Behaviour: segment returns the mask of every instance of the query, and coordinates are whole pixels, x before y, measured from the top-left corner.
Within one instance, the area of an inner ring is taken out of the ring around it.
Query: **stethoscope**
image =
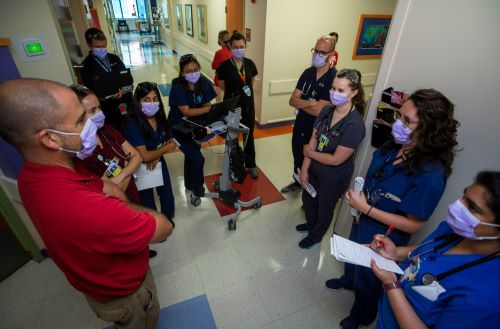
[[[329,134],[331,129],[336,126],[339,125],[339,127],[331,132],[332,136],[337,136],[340,134],[339,132],[342,127],[353,111],[354,109],[354,105],[352,105],[348,113],[339,121],[334,125],[332,127],[330,124],[331,121],[335,110],[335,107],[333,107],[329,114],[320,119],[318,123],[314,128],[317,131],[318,135],[324,132],[325,128],[326,130],[326,134]],[[318,128],[326,118],[327,124],[319,131],[317,130]]]
[[[121,146],[121,145],[119,146],[120,152],[116,149],[115,148],[108,138],[104,132],[105,131],[101,131],[101,134],[105,141],[108,146],[114,151],[116,155],[120,157],[121,159],[126,160],[130,157],[130,153],[125,152]],[[97,153],[99,153],[98,151]]]
[[[366,196],[368,201],[371,206],[377,204],[381,197],[384,197],[397,202],[401,202],[401,199],[389,192],[383,193],[383,189],[374,189],[377,183],[387,179],[393,176],[397,172],[394,170],[390,175],[384,175],[386,167],[391,163],[401,159],[405,160],[403,156],[395,157],[393,159],[393,156],[397,155],[398,150],[391,152],[388,156],[385,161],[380,167],[376,169],[372,179],[370,181],[369,186],[365,190]]]
[[[442,248],[445,247],[461,238],[461,237],[452,232],[448,234],[440,235],[435,238],[425,242],[416,247],[414,250],[408,252],[408,257],[410,272],[408,276],[408,279],[411,283],[415,278],[420,269],[421,263],[421,256],[425,255],[431,252],[435,253]],[[436,246],[428,249],[422,252],[418,252],[418,250],[427,245],[431,243],[437,242],[438,241],[444,241]],[[411,254],[417,251],[417,254],[413,256]]]
[[[421,256],[431,252],[436,253],[442,248],[454,243],[459,240],[463,240],[464,238],[454,233],[449,233],[437,237],[421,244],[415,249],[408,253],[408,259],[410,263],[411,271],[408,277],[409,282],[414,281],[414,280],[420,268],[422,262],[420,258]],[[421,279],[422,285],[430,285],[443,279],[466,269],[494,259],[500,254],[500,250],[493,253],[468,263],[459,266],[444,272],[436,275],[431,273],[424,273]],[[443,243],[412,256],[411,254],[427,244],[443,240]]]

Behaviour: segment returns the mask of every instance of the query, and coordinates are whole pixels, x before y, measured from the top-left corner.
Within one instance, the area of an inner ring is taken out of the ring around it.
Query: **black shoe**
[[[307,224],[300,224],[296,226],[296,230],[299,232],[305,232],[309,231],[309,228]]]
[[[204,197],[205,195],[205,189],[206,188],[202,187],[201,188],[193,190],[193,194],[197,197]]]
[[[322,239],[318,240],[312,239],[309,235],[298,243],[299,247],[303,249],[308,249],[312,247],[314,245],[320,242],[321,240]]]
[[[327,288],[337,290],[341,288],[348,290],[354,290],[353,286],[346,283],[346,280],[344,276],[340,277],[342,278],[336,278],[328,280],[324,283]]]
[[[298,183],[295,181],[294,181],[289,184],[281,189],[280,191],[284,194],[292,192],[297,192],[302,190],[302,186]]]
[[[358,321],[350,316],[345,318],[339,323],[339,324],[342,329],[358,329],[360,325]]]
[[[156,256],[157,254],[157,252],[153,250],[149,249],[149,257],[150,259]]]

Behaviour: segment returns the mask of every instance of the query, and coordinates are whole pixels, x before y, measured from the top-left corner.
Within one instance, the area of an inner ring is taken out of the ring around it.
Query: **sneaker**
[[[350,316],[345,318],[339,323],[340,328],[345,329],[358,329],[360,325],[358,321]]]
[[[157,254],[157,252],[153,250],[149,249],[149,257],[150,259],[156,256]]]
[[[321,241],[321,239],[319,240],[312,239],[309,235],[308,236],[300,241],[298,245],[299,245],[300,248],[304,249],[308,249],[310,248]]]
[[[252,167],[254,168],[250,168],[250,174],[253,179],[257,179],[259,175],[257,167]]]
[[[293,192],[297,192],[302,190],[302,186],[295,181],[294,181],[289,184],[281,189],[281,193],[285,194],[288,193]]]
[[[305,232],[309,231],[309,228],[307,224],[300,224],[296,226],[296,230],[299,232]]]

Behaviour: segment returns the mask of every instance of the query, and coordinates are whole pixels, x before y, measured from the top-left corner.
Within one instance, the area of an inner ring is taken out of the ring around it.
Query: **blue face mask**
[[[392,126],[392,134],[396,143],[402,145],[409,144],[412,140],[410,137],[412,130],[405,125],[401,120],[402,119],[397,119]]]
[[[234,57],[240,59],[244,57],[245,53],[245,48],[239,48],[235,49],[232,49],[231,52]]]
[[[195,84],[197,83],[201,75],[201,73],[200,71],[196,71],[196,72],[189,73],[184,76],[186,80],[190,83]]]
[[[93,121],[97,128],[98,129],[102,128],[105,122],[105,117],[104,113],[100,110],[97,112],[91,117],[89,119]]]
[[[83,147],[81,150],[77,151],[71,150],[61,147],[58,148],[61,150],[70,153],[74,153],[79,159],[83,160],[92,154],[97,144],[97,139],[96,137],[97,127],[92,119],[87,119],[87,120],[81,132],[79,133],[74,133],[64,132],[52,129],[46,129],[59,134],[70,136],[80,136]]]
[[[347,103],[349,100],[348,96],[346,94],[331,90],[329,91],[331,103],[336,106],[341,106]]]
[[[141,108],[142,112],[147,116],[152,117],[150,116],[155,116],[158,111],[160,107],[160,103],[158,102],[145,102],[140,105],[142,106]]]
[[[92,48],[92,53],[97,57],[103,59],[107,54],[107,48]]]
[[[326,64],[326,60],[327,56],[325,55],[315,54],[314,53],[312,57],[312,61],[313,65],[317,68],[320,68],[324,66]]]

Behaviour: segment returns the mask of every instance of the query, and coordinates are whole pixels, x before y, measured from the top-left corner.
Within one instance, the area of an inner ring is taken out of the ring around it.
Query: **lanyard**
[[[232,57],[231,60],[231,61],[239,75],[244,84],[246,84],[246,77],[244,61],[243,59],[242,62],[241,70],[239,70],[236,64],[233,59]]]
[[[94,57],[96,61],[103,69],[105,71],[109,73],[112,71],[111,66],[111,65],[107,56],[105,57],[106,61],[106,62],[103,61],[99,58],[95,56]]]

